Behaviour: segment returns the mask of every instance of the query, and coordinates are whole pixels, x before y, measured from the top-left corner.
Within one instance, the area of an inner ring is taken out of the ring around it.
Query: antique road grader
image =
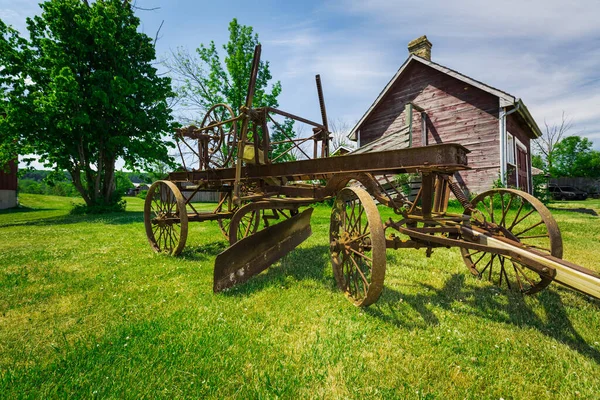
[[[494,189],[483,193],[470,201],[453,178],[455,172],[467,169],[467,149],[457,144],[444,144],[410,148],[390,135],[386,140],[386,151],[378,151],[377,146],[367,146],[343,156],[329,157],[330,136],[320,80],[316,77],[322,124],[270,107],[252,108],[261,47],[256,46],[246,101],[237,117],[229,106],[218,103],[207,112],[201,127],[191,126],[177,130],[177,141],[184,165],[182,171],[170,173],[167,180],[155,182],[148,191],[144,212],[147,237],[154,251],[178,255],[185,246],[189,222],[216,221],[231,245],[217,256],[214,269],[214,293],[246,281],[262,271],[291,251],[311,235],[311,204],[335,198],[331,216],[329,246],[334,275],[339,287],[356,306],[367,306],[375,302],[382,291],[386,270],[386,249],[416,248],[426,250],[428,257],[435,247],[458,247],[467,267],[473,275],[515,288],[526,294],[536,293],[554,281],[600,299],[600,275],[561,259],[563,248],[560,230],[548,209],[532,195],[513,189]],[[394,182],[394,176],[403,173],[421,174],[422,183],[416,198],[409,200]],[[291,137],[274,115],[294,120],[312,127],[312,134],[302,138]],[[218,203],[212,212],[198,212],[192,200],[200,192],[218,193]],[[460,215],[447,212],[451,193],[465,209]],[[376,203],[392,209],[397,217],[382,222]],[[269,126],[281,132],[279,141],[271,141]],[[299,160],[290,160],[285,157],[295,151]]]

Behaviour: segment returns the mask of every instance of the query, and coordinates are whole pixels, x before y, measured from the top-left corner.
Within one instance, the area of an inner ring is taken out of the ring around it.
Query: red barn
[[[358,142],[359,148],[368,145],[386,148],[386,143],[395,143],[395,147],[423,146],[440,143],[459,143],[470,149],[469,160],[470,171],[461,172],[458,178],[472,193],[480,193],[491,188],[494,182],[499,179],[507,184],[532,193],[531,166],[531,150],[530,141],[540,136],[541,131],[522,101],[512,95],[431,61],[431,44],[425,35],[409,43],[409,57],[400,68],[350,133],[349,138]]]
[[[0,209],[3,209],[15,207],[17,204],[17,165],[15,161],[11,161],[8,165],[8,169],[0,168]]]

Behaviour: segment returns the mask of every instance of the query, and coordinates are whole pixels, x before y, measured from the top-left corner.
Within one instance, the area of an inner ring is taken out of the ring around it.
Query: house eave
[[[514,96],[469,77],[449,68],[415,55],[411,54],[384,88],[363,116],[357,123],[347,136],[351,141],[357,141],[357,133],[361,126],[370,115],[385,96],[404,71],[412,61],[419,62],[441,72],[498,97],[500,100],[500,107],[506,107],[513,106],[517,100]],[[532,125],[537,126],[531,117]]]
[[[542,132],[536,122],[533,118],[528,109],[522,101],[521,99],[518,99],[517,103],[515,103],[515,107],[518,103],[519,106],[518,109],[518,113],[524,120],[532,133],[532,139],[536,139],[542,136]]]

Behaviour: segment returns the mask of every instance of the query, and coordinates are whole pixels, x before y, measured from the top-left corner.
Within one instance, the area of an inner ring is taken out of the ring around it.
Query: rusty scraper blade
[[[218,255],[215,262],[213,292],[218,292],[244,282],[263,271],[271,265],[294,249],[311,235],[310,219],[313,209],[310,208],[289,219],[264,229],[237,242]]]

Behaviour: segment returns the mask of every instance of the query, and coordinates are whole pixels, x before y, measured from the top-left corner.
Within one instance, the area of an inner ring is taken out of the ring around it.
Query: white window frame
[[[509,164],[516,167],[517,163],[516,156],[516,141],[518,141],[518,139],[513,135],[507,131],[507,142],[506,147],[507,145],[506,160],[507,164]]]
[[[529,194],[530,189],[529,186],[530,178],[529,155],[527,147],[517,138],[515,136],[515,145],[519,147],[523,150],[526,155],[525,160],[526,158],[526,163],[525,167],[527,174],[527,179],[526,190]],[[515,148],[515,159],[516,175],[516,179],[517,187],[519,187],[519,166],[517,165],[516,152],[516,147]]]

